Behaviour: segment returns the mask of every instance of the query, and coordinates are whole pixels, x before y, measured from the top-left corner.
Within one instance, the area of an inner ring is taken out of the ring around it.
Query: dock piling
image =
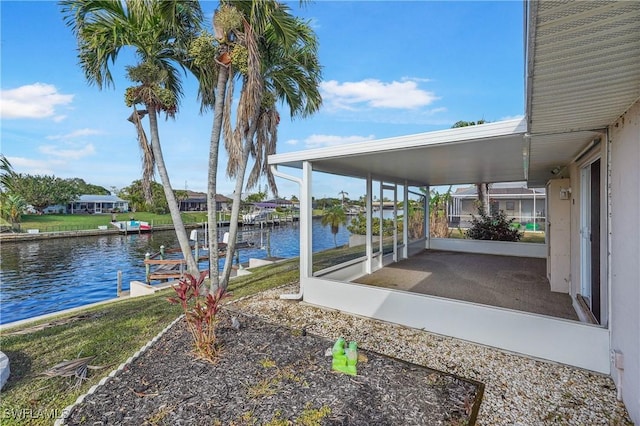
[[[146,283],[150,283],[150,264],[145,262],[146,281]],[[150,260],[151,254],[147,252],[145,255],[145,259],[146,261]]]
[[[117,296],[120,297],[122,293],[122,270],[118,270],[117,273]]]

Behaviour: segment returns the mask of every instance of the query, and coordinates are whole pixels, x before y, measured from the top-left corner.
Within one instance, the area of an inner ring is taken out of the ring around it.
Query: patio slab
[[[358,278],[353,282],[464,301],[534,313],[578,321],[569,293],[552,292],[546,276],[546,259],[529,258],[432,250],[426,250],[414,256],[387,266],[369,275]]]

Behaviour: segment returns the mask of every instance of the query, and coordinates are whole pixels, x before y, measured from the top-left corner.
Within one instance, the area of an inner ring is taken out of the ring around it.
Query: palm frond
[[[133,123],[136,128],[139,145],[141,153],[142,167],[142,188],[146,204],[150,206],[153,202],[151,183],[153,178],[155,166],[155,160],[151,146],[148,141],[141,119],[147,112],[143,110],[137,110],[134,105],[134,109],[128,120]]]

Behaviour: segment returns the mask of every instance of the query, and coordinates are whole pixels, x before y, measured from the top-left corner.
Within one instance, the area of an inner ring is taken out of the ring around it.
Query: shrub
[[[215,362],[218,354],[218,346],[216,342],[216,335],[217,315],[221,307],[221,301],[230,294],[221,288],[212,294],[203,289],[202,285],[208,272],[203,271],[198,278],[188,274],[181,278],[178,285],[173,287],[178,297],[168,299],[169,303],[182,305],[186,322],[194,341],[195,350],[198,356],[210,362]]]
[[[514,229],[513,223],[515,219],[508,220],[504,211],[498,211],[489,216],[484,211],[480,210],[479,213],[480,217],[472,216],[471,225],[465,236],[470,239],[483,240],[506,241],[520,241],[522,234],[516,229]]]
[[[366,217],[363,213],[359,213],[356,217],[353,218],[351,222],[347,227],[348,231],[353,234],[362,235],[366,235]],[[389,236],[393,235],[393,219],[383,219],[383,236]],[[375,216],[372,219],[372,231],[373,235],[379,235],[380,231],[380,221],[379,217]],[[398,219],[398,232],[402,233],[402,221]]]

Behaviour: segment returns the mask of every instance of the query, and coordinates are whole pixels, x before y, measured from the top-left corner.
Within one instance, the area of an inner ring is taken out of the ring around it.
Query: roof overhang
[[[640,2],[626,1],[573,1],[569,2],[551,1],[527,1],[526,5],[526,113],[530,143],[530,185],[542,183],[552,177],[547,171],[564,167],[598,139],[602,139],[607,127],[612,124],[640,98]]]
[[[527,112],[529,131],[532,135],[573,132],[606,128],[619,117],[640,98],[640,1],[597,1],[542,1],[528,2],[526,60]]]
[[[526,146],[524,135],[526,126],[525,120],[517,119],[472,126],[339,146],[269,156],[269,164],[301,168],[304,161],[312,162],[313,170],[340,175],[365,178],[370,174],[374,178],[397,183],[407,182],[411,186],[461,184],[481,182],[503,182],[524,180],[523,151]]]

